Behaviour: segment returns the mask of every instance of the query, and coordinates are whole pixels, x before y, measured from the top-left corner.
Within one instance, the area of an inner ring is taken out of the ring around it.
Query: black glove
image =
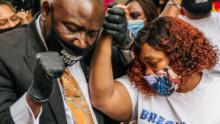
[[[109,34],[113,36],[113,40],[118,44],[121,46],[125,44],[126,44],[126,43],[129,39],[128,40],[129,36],[129,35],[127,27],[127,21],[125,17],[125,13],[124,10],[123,10],[119,8],[115,7],[116,8],[109,8],[107,14],[107,16],[105,18],[105,22],[103,26],[103,32]]]
[[[115,2],[112,2],[108,4],[108,8],[113,8],[116,4],[117,6],[117,2],[113,1]]]
[[[27,92],[30,97],[36,102],[41,103],[45,103],[51,95],[53,92],[55,84],[54,81],[63,74],[65,66],[64,67],[64,62],[63,57],[60,56],[59,53],[55,52],[47,52],[43,53],[38,53],[36,56],[37,62],[35,66],[34,75],[32,83]]]

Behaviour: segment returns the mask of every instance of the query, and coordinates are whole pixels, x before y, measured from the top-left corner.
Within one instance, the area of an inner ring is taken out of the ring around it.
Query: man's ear
[[[41,5],[41,17],[43,21],[46,21],[50,14],[51,14],[52,8],[52,3],[48,2],[49,1],[44,1]]]

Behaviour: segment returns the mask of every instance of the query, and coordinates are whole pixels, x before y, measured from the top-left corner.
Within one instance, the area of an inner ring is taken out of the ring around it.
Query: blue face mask
[[[156,73],[144,76],[145,81],[147,85],[151,88],[158,94],[164,96],[169,96],[178,89],[179,83],[180,85],[180,77],[173,71],[172,70],[169,66],[166,66],[166,67],[157,72]]]
[[[130,32],[132,36],[133,37],[135,37],[133,38],[137,37],[138,31],[144,27],[144,20],[131,20],[133,21],[128,21],[128,26],[127,27]]]

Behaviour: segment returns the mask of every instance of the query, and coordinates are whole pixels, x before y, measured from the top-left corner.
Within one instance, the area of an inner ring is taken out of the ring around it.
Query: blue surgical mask
[[[128,21],[128,26],[127,27],[130,32],[133,38],[134,36],[134,38],[137,37],[138,31],[142,29],[144,26],[144,21],[146,20],[131,20],[133,21]]]
[[[156,73],[144,76],[145,81],[148,86],[158,94],[162,96],[169,96],[178,89],[180,82],[180,77],[168,66],[166,66],[166,67],[157,72]]]

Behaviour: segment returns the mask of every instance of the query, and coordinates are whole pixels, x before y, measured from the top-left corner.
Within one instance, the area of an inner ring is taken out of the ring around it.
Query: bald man
[[[93,47],[103,23],[104,17],[103,0],[41,0],[41,11],[29,25],[20,28],[0,35],[1,42],[0,49],[0,124],[52,124],[101,124],[106,122],[111,123],[116,123],[105,119],[100,113],[96,113],[92,107],[89,99],[88,88],[86,77],[86,69],[88,63],[84,63],[85,56],[92,53],[90,51]]]

